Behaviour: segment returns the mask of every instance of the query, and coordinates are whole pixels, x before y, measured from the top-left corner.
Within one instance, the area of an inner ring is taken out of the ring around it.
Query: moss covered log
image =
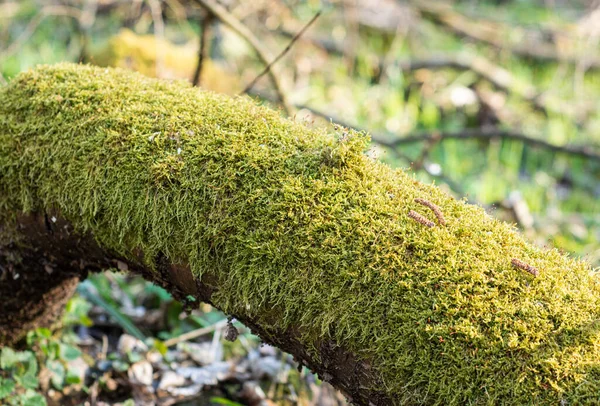
[[[589,265],[551,250],[532,246],[511,226],[490,218],[481,208],[458,201],[437,189],[365,156],[369,137],[341,128],[311,129],[243,97],[234,99],[194,89],[183,83],[160,81],[125,71],[64,64],[40,67],[21,74],[0,90],[0,215],[3,233],[0,262],[5,270],[19,261],[6,253],[24,250],[38,257],[39,273],[49,266],[59,275],[61,263],[75,270],[117,262],[167,286],[181,298],[191,294],[242,320],[266,341],[280,346],[340,389],[359,405],[433,404],[440,405],[489,404],[600,404],[600,285]]]

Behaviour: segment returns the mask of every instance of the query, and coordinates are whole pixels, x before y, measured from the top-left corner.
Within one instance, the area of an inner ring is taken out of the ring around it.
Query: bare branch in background
[[[259,58],[265,65],[269,65],[270,61],[273,59],[269,51],[263,45],[259,39],[244,25],[228,11],[224,7],[212,0],[194,0],[200,5],[239,35],[254,49]],[[294,107],[288,100],[280,79],[273,69],[269,69],[268,72],[275,89],[286,113],[289,116],[293,115]]]
[[[213,21],[214,17],[210,12],[208,14],[202,23],[199,36],[199,45],[198,60],[197,64],[192,81],[192,86],[199,86],[201,82],[201,78],[203,63],[206,58],[206,54],[208,53],[208,49],[210,42],[210,27]]]
[[[541,139],[531,137],[519,132],[495,127],[486,127],[482,128],[468,128],[453,132],[436,131],[428,132],[420,132],[412,133],[406,136],[391,138],[387,135],[370,132],[372,140],[381,145],[394,149],[402,145],[421,142],[436,143],[446,139],[492,139],[496,138],[518,140],[528,145],[541,148],[555,152],[569,154],[600,162],[600,153],[595,151],[593,147],[589,146],[572,146],[566,145],[562,146],[553,144]],[[368,131],[349,124],[329,114],[320,111],[305,105],[298,105],[297,108],[301,109],[305,109],[318,116],[325,118],[345,127],[361,131],[369,132]]]
[[[532,84],[519,82],[511,72],[483,57],[462,53],[457,55],[446,54],[434,55],[426,58],[398,60],[394,62],[390,61],[389,57],[383,58],[379,61],[379,71],[384,72],[387,66],[396,64],[402,71],[414,71],[420,69],[452,69],[464,71],[471,71],[500,90],[517,95],[532,105],[534,109],[546,114],[551,111],[571,116],[575,114],[574,107],[568,104],[557,102],[549,103],[539,91]],[[343,56],[344,52],[342,46],[329,39],[313,37],[306,38],[306,40],[332,54]],[[286,36],[292,36],[288,31],[279,31]]]
[[[448,139],[492,139],[497,138],[517,140],[528,145],[541,148],[555,152],[568,154],[600,162],[600,152],[596,152],[595,148],[591,146],[582,146],[556,145],[538,138],[532,137],[516,131],[497,127],[467,128],[453,132],[446,131],[416,132],[403,136],[397,136],[393,134],[385,134],[369,131],[349,123],[335,116],[304,104],[296,104],[294,108],[307,110],[316,116],[323,118],[333,123],[362,132],[369,133],[373,142],[394,149],[402,145],[424,142],[428,144],[423,159],[425,159],[431,148],[441,141]],[[251,95],[273,102],[273,98],[263,93],[251,92]]]
[[[271,70],[272,66],[276,63],[290,50],[293,45],[316,20],[321,14],[321,9],[313,17],[291,40],[284,50],[277,55],[274,60],[267,65],[262,72],[253,79],[245,88],[241,93],[244,94],[248,92],[255,84],[262,77]]]
[[[531,137],[515,131],[491,127],[493,128],[468,128],[453,132],[422,132],[417,133],[390,141],[384,140],[378,137],[373,140],[377,143],[391,147],[397,147],[405,144],[435,140],[440,141],[446,139],[492,139],[496,138],[516,140],[521,141],[528,145],[541,148],[555,152],[577,156],[600,162],[600,153],[595,152],[593,148],[589,146],[583,146],[555,145],[541,139]]]
[[[519,44],[510,44],[505,41],[505,34],[510,27],[504,30],[494,26],[491,21],[487,21],[483,24],[475,21],[453,10],[451,5],[441,2],[416,0],[410,0],[411,5],[420,11],[424,17],[444,26],[456,33],[501,49],[505,49],[518,56],[548,62],[565,62],[571,64],[576,64],[582,59],[582,55],[573,52],[573,44],[566,50],[559,49],[555,44],[543,41],[523,41]],[[600,69],[600,58],[586,58],[587,69]]]
[[[448,68],[467,71],[472,71],[480,77],[488,81],[497,88],[507,93],[512,93],[521,97],[533,105],[535,109],[545,112],[552,109],[543,99],[541,95],[533,85],[519,82],[509,71],[480,56],[475,56],[467,54],[461,54],[457,55],[437,55],[426,59],[410,60],[401,60],[397,62],[399,68],[405,71],[412,71],[420,69],[441,69]]]

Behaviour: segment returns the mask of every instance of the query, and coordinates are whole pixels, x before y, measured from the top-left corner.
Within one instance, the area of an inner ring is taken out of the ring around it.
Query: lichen
[[[149,260],[161,254],[175,263],[188,262],[196,278],[209,271],[218,277],[219,290],[212,299],[224,312],[248,315],[271,331],[292,327],[302,333],[302,344],[312,352],[323,339],[330,339],[369,363],[383,384],[379,389],[401,404],[461,405],[466,404],[598,404],[600,389],[600,287],[588,264],[549,249],[532,246],[511,226],[490,218],[481,208],[454,199],[435,187],[417,182],[411,175],[376,162],[363,154],[368,136],[345,129],[309,129],[245,98],[231,98],[195,89],[182,82],[168,83],[121,70],[65,64],[41,67],[21,74],[0,90],[0,212],[57,210],[80,230],[91,232],[101,245],[127,256],[140,248]],[[408,216],[412,209],[432,218],[415,199],[425,199],[443,211],[446,226],[425,227]],[[514,258],[540,271],[536,277],[511,265]]]

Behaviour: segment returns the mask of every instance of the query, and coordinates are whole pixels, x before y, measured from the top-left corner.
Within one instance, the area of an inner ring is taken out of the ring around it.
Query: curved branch
[[[35,324],[39,315],[13,305],[16,292],[37,310],[44,299],[55,308],[64,295],[55,298],[43,290],[55,279],[75,281],[89,272],[112,266],[139,273],[170,291],[179,300],[206,301],[242,322],[265,341],[288,352],[361,406],[499,403],[561,404],[597,398],[599,346],[595,345],[600,329],[600,284],[586,263],[531,245],[510,226],[490,218],[481,208],[468,205],[364,155],[368,137],[340,127],[333,134],[304,127],[244,98],[231,99],[177,82],[156,81],[130,72],[78,65],[42,66],[18,76],[0,90],[0,324],[0,339]],[[431,224],[430,214],[416,200],[430,201],[443,215],[444,223]],[[40,284],[18,283],[23,277]],[[27,295],[25,290],[34,288],[37,295]]]

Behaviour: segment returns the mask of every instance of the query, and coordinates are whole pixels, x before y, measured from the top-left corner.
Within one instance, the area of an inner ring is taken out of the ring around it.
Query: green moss
[[[368,360],[383,380],[381,389],[403,404],[556,404],[563,399],[574,405],[600,403],[600,286],[588,265],[550,250],[537,248],[524,241],[514,228],[491,218],[481,209],[449,197],[435,187],[418,183],[409,174],[394,170],[363,155],[368,137],[341,129],[311,130],[247,99],[205,93],[181,83],[162,82],[124,71],[65,64],[41,67],[21,74],[0,91],[0,212],[54,208],[82,230],[91,231],[103,246],[128,254],[140,247],[150,259],[162,253],[174,262],[187,261],[198,278],[207,270],[217,275],[221,287],[214,302],[226,312],[250,314],[266,327],[298,327],[307,348],[317,347],[320,339],[330,338]],[[431,211],[413,199],[424,198],[440,206],[448,225],[428,228],[407,216],[413,209],[438,224]],[[510,264],[514,257],[540,270],[536,278]]]

